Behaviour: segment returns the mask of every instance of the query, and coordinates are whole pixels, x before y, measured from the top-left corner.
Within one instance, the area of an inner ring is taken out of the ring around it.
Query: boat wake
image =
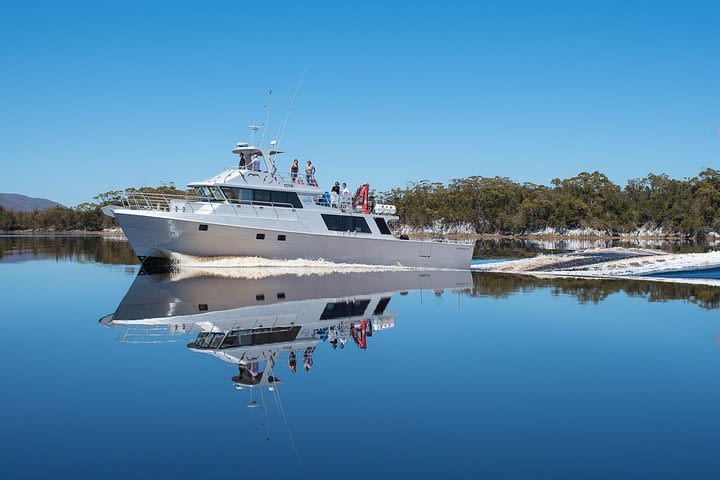
[[[337,273],[355,273],[401,271],[424,270],[416,267],[388,266],[341,263],[335,263],[323,260],[296,259],[292,260],[283,260],[258,257],[200,257],[178,254],[173,254],[172,260],[176,268],[173,274],[173,279],[180,279],[205,276],[212,276],[234,278],[257,279],[283,275],[308,276],[316,276]]]
[[[616,247],[614,248],[598,248],[557,255],[541,255],[528,259],[472,265],[472,271],[480,271],[525,274],[540,276],[603,277],[626,277],[639,278],[656,281],[690,283],[720,286],[720,277],[701,275],[693,276],[693,272],[700,272],[720,268],[720,252],[672,254],[655,250]]]

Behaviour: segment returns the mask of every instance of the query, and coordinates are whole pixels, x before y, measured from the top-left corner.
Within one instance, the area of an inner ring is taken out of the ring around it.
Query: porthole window
[[[259,234],[256,234],[256,239],[260,240],[264,240],[265,238],[265,234],[261,233],[257,233]]]

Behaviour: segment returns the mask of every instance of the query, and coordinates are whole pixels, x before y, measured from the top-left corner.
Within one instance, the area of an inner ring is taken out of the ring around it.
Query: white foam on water
[[[638,258],[628,258],[611,261],[604,263],[586,266],[578,270],[589,275],[616,276],[634,276],[703,270],[720,267],[720,251],[714,251],[705,253],[667,254],[647,256]]]
[[[323,260],[296,259],[290,260],[271,259],[259,257],[200,257],[178,254],[173,254],[172,259],[177,269],[172,276],[172,280],[204,276],[218,276],[232,278],[256,279],[282,275],[308,276],[326,275],[334,273],[355,273],[422,270],[422,268],[408,267],[342,263],[336,263]]]
[[[720,267],[720,252],[673,254],[654,250],[619,248],[592,249],[560,255],[540,255],[533,258],[503,262],[489,263],[474,265],[470,268],[476,271],[528,274],[539,276],[547,276],[632,278],[662,282],[687,283],[711,285],[720,285],[720,281],[712,279],[673,277],[653,277],[649,275],[697,271]],[[572,261],[577,261],[578,265],[573,265]]]
[[[698,285],[720,287],[720,279],[704,278],[665,277],[642,276],[608,275],[584,275],[583,272],[578,273],[568,272],[522,272],[522,274],[529,275],[539,278],[556,278],[561,277],[565,278],[588,279],[623,280],[632,280],[649,281],[659,283],[668,283]]]

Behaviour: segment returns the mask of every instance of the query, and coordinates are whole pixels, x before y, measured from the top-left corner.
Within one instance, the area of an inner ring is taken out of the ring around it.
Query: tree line
[[[437,222],[448,225],[465,224],[478,234],[505,234],[518,235],[541,231],[547,228],[562,230],[566,229],[589,228],[609,234],[629,233],[642,228],[661,230],[664,235],[703,236],[712,231],[720,232],[720,170],[705,168],[695,177],[679,180],[663,175],[650,174],[643,178],[631,180],[622,188],[600,172],[584,172],[567,179],[553,179],[550,186],[517,182],[505,177],[490,178],[477,176],[451,180],[448,184],[424,181],[377,194],[379,201],[396,205],[401,224],[419,228],[431,226]],[[84,203],[73,208],[56,207],[41,211],[23,212],[0,210],[0,230],[76,230],[97,231],[117,226],[113,219],[102,214],[101,207],[120,203],[121,191],[112,191],[95,196],[93,202]],[[192,193],[170,185],[127,190],[148,193],[183,194]]]
[[[86,202],[72,208],[58,206],[30,212],[22,212],[6,210],[0,207],[0,231],[17,231],[22,230],[45,231],[72,231],[76,230],[93,232],[117,227],[115,220],[103,214],[101,208],[107,205],[120,205],[123,191],[113,191],[100,194],[93,198],[94,202]],[[186,195],[193,194],[193,191],[180,190],[171,185],[166,186],[133,188],[125,190],[129,192],[158,193],[176,195]]]
[[[696,304],[705,309],[720,309],[720,289],[714,286],[708,285],[657,282],[627,279],[553,278],[538,278],[533,276],[506,274],[495,274],[491,275],[473,274],[474,288],[465,294],[472,296],[494,298],[506,298],[517,293],[526,293],[544,289],[570,296],[575,296],[580,304],[599,303],[616,293],[623,293],[630,297],[643,298],[650,302],[663,302],[675,300],[681,300],[687,303]]]
[[[712,231],[720,232],[720,171],[706,167],[695,177],[679,180],[663,175],[650,174],[643,178],[631,180],[623,187],[610,181],[607,176],[599,172],[584,172],[567,179],[553,179],[550,186],[516,182],[506,177],[489,178],[477,176],[452,180],[447,184],[423,181],[379,194],[381,202],[396,204],[401,223],[413,227],[427,227],[438,221],[445,224],[467,224],[478,234],[526,234],[550,228],[562,230],[566,229],[589,228],[608,234],[628,233],[640,229],[660,229],[666,235],[703,236]]]
[[[47,236],[22,235],[12,237],[0,236],[0,258],[19,256],[30,257],[37,259],[71,260],[77,263],[98,263],[120,265],[136,265],[138,259],[128,242],[88,235],[84,236]]]

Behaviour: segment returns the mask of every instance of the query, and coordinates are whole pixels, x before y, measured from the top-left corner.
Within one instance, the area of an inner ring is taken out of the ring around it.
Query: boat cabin
[[[331,200],[330,194],[313,185],[304,182],[305,172],[299,172],[294,179],[290,173],[279,172],[275,164],[274,156],[285,152],[274,148],[267,149],[240,143],[231,151],[245,159],[244,168],[240,167],[226,170],[204,181],[187,184],[194,189],[201,201],[208,202],[253,205],[295,210],[306,209],[320,210],[323,221],[328,230],[342,232],[373,233],[367,222],[374,222],[381,235],[392,235],[387,222],[397,220],[394,207],[386,205],[373,205],[369,214],[365,215],[355,210],[350,203],[344,204],[338,199]]]

